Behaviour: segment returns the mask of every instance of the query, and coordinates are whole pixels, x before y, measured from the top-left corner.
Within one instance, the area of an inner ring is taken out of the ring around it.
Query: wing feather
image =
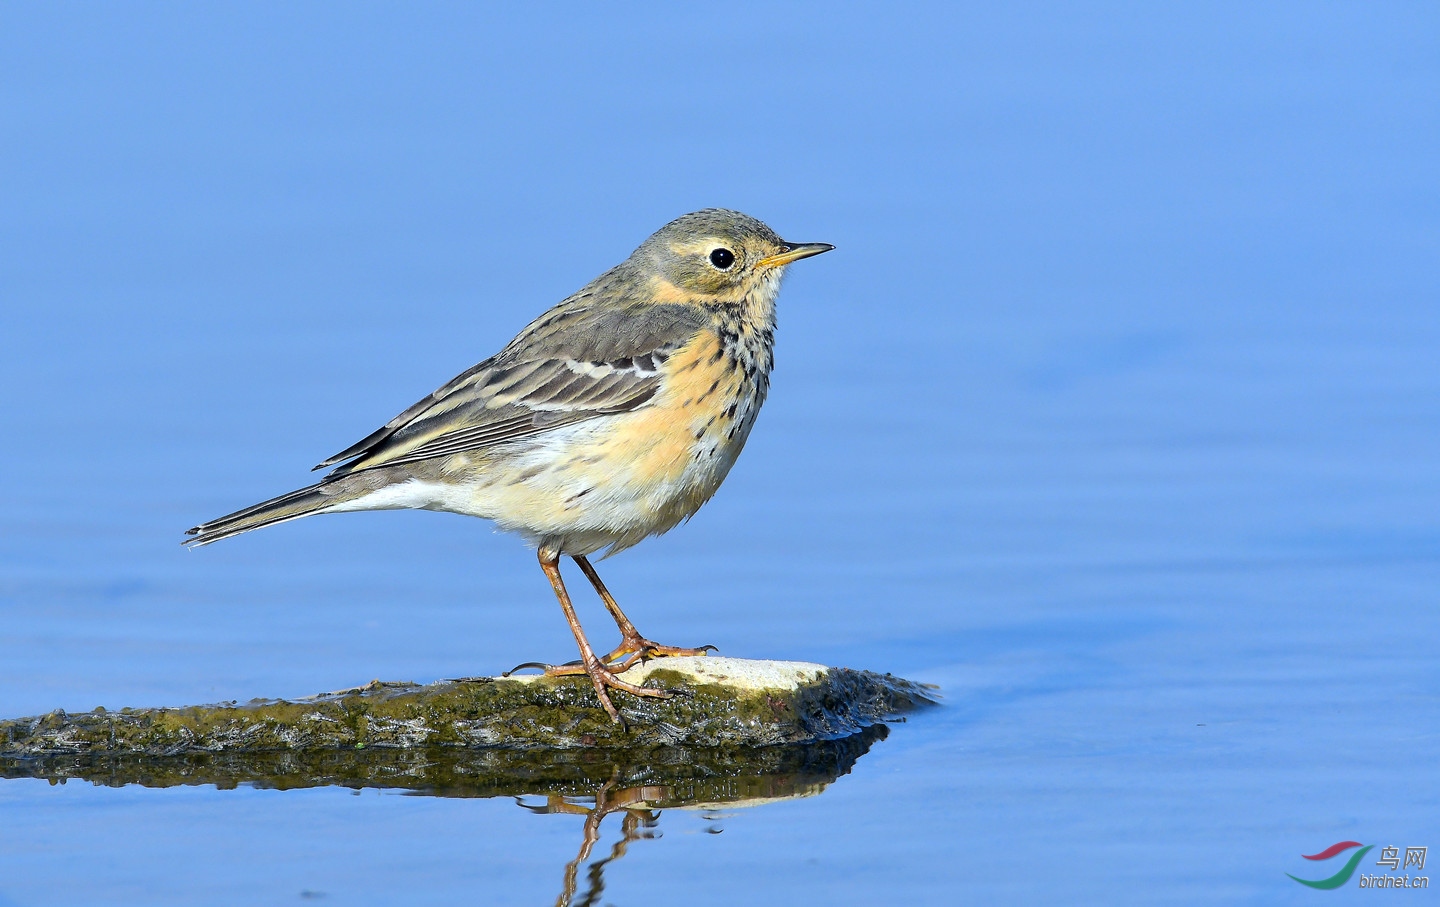
[[[565,425],[633,410],[648,403],[660,388],[662,363],[708,325],[708,316],[695,306],[653,305],[592,309],[595,300],[582,293],[537,319],[497,356],[476,365],[399,415],[380,429],[316,467],[339,465],[332,475],[462,453],[530,437]]]

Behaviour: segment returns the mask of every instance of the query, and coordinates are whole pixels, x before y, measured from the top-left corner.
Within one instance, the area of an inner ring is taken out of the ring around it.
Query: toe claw
[[[518,665],[500,675],[502,677],[508,677],[521,670],[528,668],[535,668],[546,671],[554,666],[544,663],[538,662],[527,662]]]

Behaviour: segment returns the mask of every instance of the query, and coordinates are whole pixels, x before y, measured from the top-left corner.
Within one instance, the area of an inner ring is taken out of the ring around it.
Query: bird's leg
[[[581,657],[581,667],[593,683],[601,704],[615,723],[621,723],[620,715],[610,699],[606,687],[623,690],[637,696],[657,698],[667,698],[672,694],[665,690],[649,689],[621,681],[595,654],[584,634],[573,608],[559,570],[559,551],[542,546],[538,553],[540,565],[550,582],[577,642]],[[546,669],[547,674],[562,674],[579,673],[562,667]]]
[[[661,645],[642,636],[620,608],[587,558],[578,554],[571,557],[585,574],[615,621],[622,635],[622,644],[604,657],[603,661],[617,673],[623,672],[638,661],[651,657],[662,656],[691,656],[704,655],[716,647],[707,645],[697,648],[687,648]],[[614,662],[626,656],[630,656],[617,664]]]

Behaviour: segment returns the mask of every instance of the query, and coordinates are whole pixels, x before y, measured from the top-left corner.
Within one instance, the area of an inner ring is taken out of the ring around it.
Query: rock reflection
[[[408,794],[449,797],[513,797],[521,807],[538,814],[583,816],[582,838],[577,856],[566,865],[558,906],[596,904],[603,891],[605,866],[624,855],[632,843],[655,836],[662,809],[735,807],[815,795],[851,769],[857,759],[888,734],[882,723],[840,740],[760,748],[659,747],[633,750],[576,750],[358,749],[345,751],[148,755],[56,754],[26,757],[0,757],[0,778],[44,778],[55,784],[79,779],[103,786],[146,786],[213,785],[221,790],[244,786],[281,790],[331,786],[404,790]],[[620,836],[605,856],[590,862],[606,817],[620,812]],[[584,867],[586,888],[578,884]]]

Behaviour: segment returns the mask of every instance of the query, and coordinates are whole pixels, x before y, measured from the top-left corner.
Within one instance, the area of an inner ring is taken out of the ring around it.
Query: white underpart
[[[433,483],[414,478],[384,487],[361,497],[327,508],[326,512],[340,512],[399,509],[420,509],[441,510],[471,515],[481,515],[473,512],[473,491],[470,484]]]

